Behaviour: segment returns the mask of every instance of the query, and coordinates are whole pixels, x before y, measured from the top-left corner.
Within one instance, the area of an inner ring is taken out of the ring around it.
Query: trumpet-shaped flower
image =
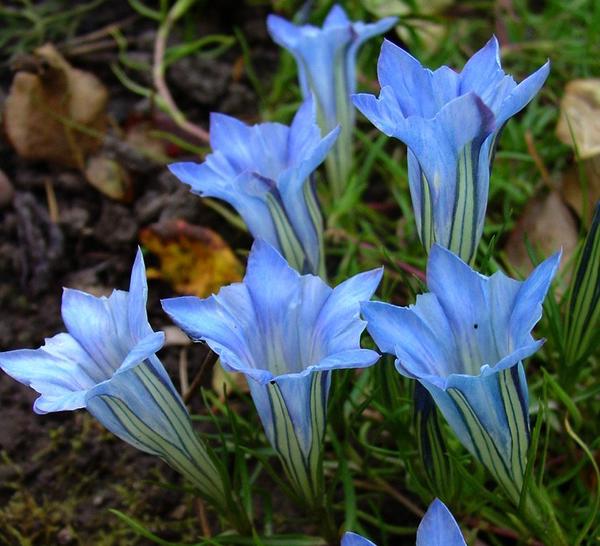
[[[402,374],[416,379],[428,390],[442,413],[464,446],[487,467],[514,500],[519,498],[524,475],[529,438],[528,393],[522,360],[537,351],[544,341],[532,339],[531,330],[541,317],[543,301],[560,259],[559,253],[540,264],[524,282],[515,281],[499,271],[490,277],[481,276],[451,252],[435,244],[430,252],[427,270],[427,284],[430,292],[418,296],[415,306],[399,307],[384,303],[372,302],[362,304],[363,316],[367,319],[369,332],[382,352],[396,355],[396,369]]]
[[[466,546],[463,536],[460,529],[451,513],[448,509],[439,499],[435,499],[430,506],[424,516],[418,528],[417,533],[416,546]],[[361,536],[354,533],[345,533],[340,546],[375,546],[375,544]]]
[[[311,275],[300,276],[272,246],[258,239],[252,248],[244,281],[222,288],[218,294],[205,299],[182,297],[164,300],[163,308],[192,339],[205,341],[220,357],[222,365],[226,370],[245,374],[255,404],[269,441],[280,456],[286,471],[297,492],[310,502],[318,501],[320,493],[320,464],[331,370],[371,366],[378,358],[377,352],[360,348],[360,336],[366,325],[359,317],[359,302],[369,300],[380,281],[382,273],[380,269],[358,274],[332,289],[318,277]]]
[[[322,139],[317,123],[314,100],[310,97],[297,112],[291,126],[271,122],[248,126],[232,117],[213,113],[210,119],[210,141],[213,151],[202,164],[187,162],[176,163],[169,166],[172,173],[199,195],[218,198],[227,202],[236,209],[255,238],[262,238],[278,249],[298,271],[324,275],[323,246],[323,223],[311,174],[323,160],[334,143],[339,130],[334,129]]]
[[[85,408],[113,433],[138,449],[161,457],[198,487],[205,497],[223,506],[225,490],[218,471],[207,451],[194,432],[187,411],[161,363],[154,354],[164,344],[164,333],[152,331],[147,319],[146,308],[147,286],[142,254],[139,250],[132,271],[129,292],[115,290],[110,297],[97,297],[75,290],[65,289],[62,302],[62,316],[68,331],[47,339],[42,347],[36,350],[24,349],[0,353],[0,367],[10,376],[40,393],[33,406],[36,414]]]
[[[337,197],[341,197],[352,163],[351,139],[355,121],[355,113],[350,98],[356,88],[356,77],[355,72],[357,52],[362,44],[367,40],[390,29],[396,22],[396,17],[388,17],[372,24],[351,21],[342,7],[336,4],[332,7],[321,28],[310,25],[297,26],[276,15],[270,15],[267,20],[268,29],[275,42],[289,51],[295,58],[298,68],[300,86],[305,99],[314,94],[318,103],[320,124],[324,132],[332,131],[339,123],[341,127],[341,134],[333,153],[327,158],[327,166],[331,185]]]
[[[518,85],[501,67],[498,42],[494,36],[482,49],[473,55],[459,74],[445,65],[434,71],[425,68],[410,54],[388,41],[384,42],[378,62],[378,76],[381,87],[380,98],[367,94],[354,95],[354,104],[381,131],[404,142],[408,148],[409,184],[419,235],[428,252],[434,241],[453,251],[468,263],[473,259],[482,233],[487,202],[490,170],[499,133],[507,121],[529,103],[542,86],[549,72],[548,62]]]

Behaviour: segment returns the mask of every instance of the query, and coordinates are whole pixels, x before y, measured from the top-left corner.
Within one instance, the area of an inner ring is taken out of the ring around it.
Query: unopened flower
[[[295,25],[276,15],[270,15],[267,20],[268,29],[275,42],[286,49],[294,56],[298,69],[300,86],[305,99],[314,94],[318,104],[319,122],[323,131],[329,132],[339,125],[341,129],[340,137],[333,151],[327,159],[328,173],[334,194],[339,198],[342,194],[352,165],[352,134],[355,122],[355,112],[350,98],[356,89],[356,59],[359,48],[367,40],[390,29],[396,22],[396,17],[388,17],[371,24],[358,21],[351,21],[342,7],[337,4],[332,7],[321,28],[311,25]]]

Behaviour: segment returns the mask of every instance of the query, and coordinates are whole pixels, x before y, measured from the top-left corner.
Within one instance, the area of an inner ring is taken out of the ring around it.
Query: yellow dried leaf
[[[149,226],[140,233],[140,242],[160,258],[160,269],[148,269],[149,277],[159,278],[170,283],[178,293],[205,297],[217,292],[224,285],[240,281],[243,273],[243,267],[231,249],[217,233],[207,228],[189,224],[182,220],[170,220]]]
[[[8,138],[19,155],[27,159],[44,160],[72,167],[83,168],[85,157],[100,146],[106,129],[106,108],[108,93],[104,85],[92,74],[72,67],[50,43],[35,50],[32,63],[35,67],[34,72],[23,70],[16,73],[5,103],[5,127]]]
[[[131,202],[133,197],[133,190],[131,178],[129,174],[117,161],[101,155],[90,157],[86,165],[85,172],[86,178],[91,185],[109,197],[116,200],[124,202]]]

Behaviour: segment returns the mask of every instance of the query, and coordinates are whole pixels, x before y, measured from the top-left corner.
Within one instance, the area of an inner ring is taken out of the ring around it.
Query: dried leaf
[[[582,173],[578,166],[573,166],[566,171],[563,175],[562,181],[561,194],[566,203],[573,209],[584,222],[587,227],[590,224],[595,205],[600,199],[600,155],[582,161],[581,164]]]
[[[195,295],[205,297],[216,292],[224,285],[241,280],[243,269],[241,264],[231,249],[217,233],[207,228],[189,224],[182,220],[170,220],[149,226],[140,233],[141,242],[160,258],[160,269],[148,268],[149,277],[159,278],[170,283],[178,293]]]
[[[526,237],[531,246],[543,256],[547,256],[556,252],[562,248],[563,252],[561,263],[561,268],[568,262],[576,248],[578,240],[578,233],[575,221],[570,211],[555,191],[545,196],[532,199],[526,207],[522,216],[510,236],[504,249],[511,264],[522,275],[529,273],[533,268],[525,242]]]
[[[432,20],[435,16],[443,13],[454,4],[454,0],[414,0],[410,2],[403,0],[362,0],[363,6],[370,12],[378,18],[390,16],[397,16],[406,20],[406,16],[410,15],[410,26],[403,24],[397,26],[396,30],[401,39],[409,44],[416,40],[421,43],[425,50],[431,53],[437,50],[447,32],[447,26]]]
[[[34,72],[20,70],[14,77],[5,105],[5,127],[8,138],[19,155],[27,159],[44,160],[72,167],[83,168],[85,157],[100,146],[106,129],[106,108],[108,93],[104,85],[92,74],[72,67],[51,44],[46,44],[35,51],[32,61],[36,68]]]
[[[570,146],[576,145],[579,155],[583,160],[600,154],[600,79],[581,79],[569,82],[565,88],[565,94],[561,101],[561,113],[556,132],[559,139]]]
[[[90,158],[86,164],[85,173],[86,178],[90,184],[107,196],[118,201],[127,202],[131,202],[133,198],[133,188],[131,179],[128,172],[116,161],[103,155],[98,155]]]

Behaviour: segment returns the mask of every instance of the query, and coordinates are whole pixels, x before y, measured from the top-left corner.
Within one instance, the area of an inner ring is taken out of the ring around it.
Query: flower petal
[[[350,532],[346,532],[342,537],[341,546],[375,546],[375,544],[369,540],[355,533]]]
[[[65,288],[63,293],[62,306],[61,310],[63,319],[68,331],[94,360],[102,370],[104,374],[104,379],[108,379],[121,365],[129,351],[137,342],[130,329],[127,313],[128,309],[128,292],[115,290],[109,298],[102,297],[98,298],[89,294],[76,290]]]
[[[72,410],[84,407],[85,391],[93,386],[98,380],[102,380],[103,376],[97,365],[75,339],[68,334],[62,333],[45,340],[45,344],[37,350],[26,349],[10,351],[0,353],[0,368],[16,380],[32,388],[41,395],[34,404],[34,412],[41,413]]]
[[[128,318],[129,326],[134,337],[140,339],[152,333],[151,327],[148,321],[146,307],[148,290],[143,256],[140,248],[138,248],[131,274],[128,299]]]
[[[381,280],[383,273],[383,267],[358,274],[335,287],[322,307],[314,327],[313,345],[322,347],[326,354],[339,352],[358,347],[360,343],[360,336],[367,324],[360,320],[360,303],[371,299]]]
[[[454,518],[448,509],[439,499],[435,499],[429,507],[418,528],[416,546],[466,546],[462,533]]]

